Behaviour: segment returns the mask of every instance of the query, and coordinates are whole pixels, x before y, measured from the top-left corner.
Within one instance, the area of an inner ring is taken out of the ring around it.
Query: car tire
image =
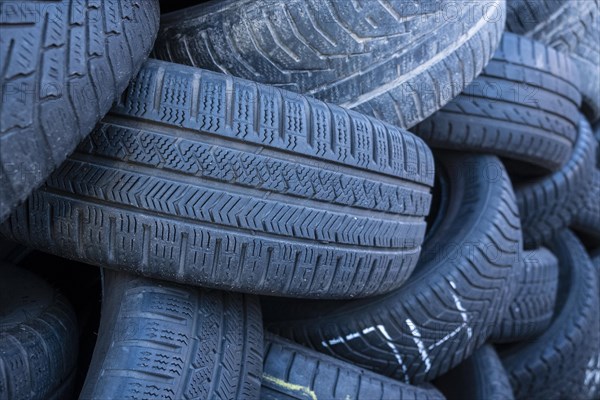
[[[447,400],[513,400],[514,398],[512,390],[507,373],[496,351],[492,345],[487,344],[477,350],[466,360],[450,371],[434,381],[434,385],[443,393]]]
[[[359,114],[297,94],[190,67],[154,60],[147,62],[120,102],[78,149],[31,199],[14,213],[1,230],[11,238],[47,252],[93,264],[189,284],[254,293],[301,297],[346,298],[384,293],[401,285],[410,276],[419,256],[431,200],[434,166],[431,152],[423,141],[410,133]]]
[[[443,108],[415,127],[413,131],[432,147],[488,153],[536,165],[550,171],[559,170],[569,159],[577,134],[581,96],[578,89],[578,71],[568,55],[559,52],[545,45],[514,34],[505,33],[495,55],[479,76],[462,93]]]
[[[575,217],[571,225],[574,230],[597,240],[600,240],[600,169],[596,168],[593,173],[591,188],[585,196],[584,204]]]
[[[330,301],[298,301],[263,298],[263,307],[268,329],[330,355],[353,362],[357,365],[408,383],[422,383],[441,375],[467,358],[485,342],[500,314],[508,306],[509,294],[506,289],[521,251],[521,231],[514,197],[507,173],[499,160],[492,156],[466,155],[449,152],[439,156],[438,174],[441,191],[441,204],[428,234],[420,261],[412,276],[404,286],[390,293],[372,298],[342,302]]]
[[[516,175],[512,176],[523,229],[523,234],[526,248],[531,249],[541,245],[555,234],[568,227],[584,205],[592,186],[593,172],[595,168],[595,157],[597,144],[592,134],[590,126],[586,119],[581,115],[579,126],[579,130],[573,151],[569,160],[560,170],[552,174],[531,180],[526,178],[520,179]]]
[[[506,31],[516,33],[522,35],[530,31],[539,25],[547,21],[555,13],[565,7],[565,3],[569,0],[507,0]]]
[[[104,277],[102,315],[96,346],[80,398],[86,400],[126,398],[163,398],[172,399],[195,398],[258,399],[262,371],[263,345],[262,320],[258,299],[242,294],[181,286],[139,277],[120,272],[105,270]]]
[[[521,341],[539,335],[547,329],[552,320],[557,293],[558,284],[558,259],[547,249],[542,247],[531,251],[524,251],[521,264],[516,279],[515,295],[507,310],[492,333],[490,340],[497,343]]]
[[[431,400],[444,398],[432,385],[411,386],[361,368],[284,339],[272,334],[266,333],[265,338],[265,353],[261,392],[260,399],[265,400],[290,400],[294,399],[303,400],[326,399],[331,400],[362,399],[377,400],[410,398]]]
[[[549,242],[549,247],[559,260],[559,289],[555,313],[551,326],[540,336],[535,339],[508,346],[500,352],[503,363],[508,372],[516,399],[580,398],[585,399],[597,398],[600,389],[598,359],[600,352],[599,288],[598,273],[577,237],[569,231],[563,231]]]
[[[353,2],[330,0],[247,0],[243,1],[225,0],[196,6],[165,15],[153,54],[155,58],[196,66],[278,86],[367,114],[402,128],[411,127],[440,108],[463,90],[481,71],[492,55],[500,39],[505,21],[505,1],[501,0],[457,4],[451,1],[391,2]]]
[[[45,179],[75,148],[109,109],[137,72],[150,51],[158,29],[159,11],[158,0],[141,1],[137,0],[110,0],[83,2],[72,0],[56,1],[9,1],[0,3],[0,95],[3,100],[0,104],[0,196],[0,222],[6,219],[12,209],[26,198],[32,190],[41,185]]]
[[[517,32],[555,48],[559,51],[570,54],[580,70],[581,82],[580,88],[584,101],[582,109],[591,122],[597,121],[600,117],[600,72],[598,68],[600,61],[600,37],[597,33],[600,29],[600,4],[598,0],[512,0],[507,3],[507,30]],[[520,19],[525,19],[527,23],[519,24]]]
[[[0,369],[2,373],[0,380],[0,399],[60,400],[69,397],[72,393],[77,360],[79,336],[77,319],[71,306],[64,296],[30,271],[15,267],[2,261],[0,265]]]

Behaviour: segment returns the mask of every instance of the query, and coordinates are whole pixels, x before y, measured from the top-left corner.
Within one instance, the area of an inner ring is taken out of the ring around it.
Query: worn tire
[[[0,120],[0,222],[65,159],[109,109],[138,70],[150,51],[157,32],[159,15],[158,0],[143,1],[137,0],[110,0],[83,2],[72,0],[56,1],[0,1]]]
[[[550,327],[540,336],[532,340],[513,345],[501,351],[501,357],[507,370],[517,399],[596,399],[600,388],[600,380],[594,379],[600,371],[597,365],[600,349],[600,336],[598,274],[581,244],[571,232],[564,231],[549,242],[549,247],[558,258],[560,271],[559,292],[554,318]]]
[[[246,295],[176,285],[133,276],[125,273],[104,270],[104,292],[101,321],[94,353],[80,398],[101,400],[122,398],[207,399],[258,399],[262,370],[263,348],[262,320],[259,303],[256,298]]]
[[[505,289],[521,250],[521,231],[514,197],[508,177],[500,161],[494,156],[449,154],[441,154],[438,176],[448,175],[447,179],[440,179],[441,186],[448,186],[447,190],[442,190],[442,205],[433,224],[418,265],[408,282],[402,287],[390,293],[374,298],[342,302],[265,300],[263,309],[267,320],[267,328],[318,350],[352,362],[360,366],[406,382],[421,383],[441,375],[467,358],[486,341],[501,309],[506,308],[508,294]],[[500,174],[493,179],[484,171],[494,171]]]
[[[442,376],[435,380],[434,384],[443,393],[447,400],[510,400],[514,399],[512,390],[507,373],[496,351],[492,345],[487,344],[477,350],[466,360]]]
[[[429,385],[421,387],[411,386],[361,368],[302,346],[274,335],[266,333],[265,338],[265,353],[261,392],[260,399],[265,400],[308,400],[321,399],[334,400],[359,399],[380,400],[393,399],[397,400],[408,399],[437,399],[442,400],[443,396],[435,389]]]
[[[598,70],[598,65],[600,65],[600,56],[594,65],[594,63],[580,57],[573,57],[573,59],[578,68],[580,77],[581,76],[579,89],[582,94],[583,103],[581,108],[583,112],[592,122],[600,120],[600,73]]]
[[[31,272],[12,266],[1,261],[0,269],[0,399],[22,400],[61,400],[69,397],[73,388],[73,378],[75,374],[79,337],[77,321],[75,314],[65,297]]]
[[[547,18],[523,33],[533,39],[547,44],[562,52],[569,53],[588,60],[596,65],[600,54],[600,37],[598,33],[600,26],[599,0],[570,0],[564,2]]]
[[[600,122],[593,127],[593,133],[597,144],[596,151],[596,167],[593,173],[592,180],[592,187],[586,194],[583,207],[579,211],[572,222],[571,227],[585,238],[597,243],[597,246],[600,247],[600,201],[598,200],[600,197]],[[600,89],[598,92],[600,97]]]
[[[514,34],[505,33],[495,55],[479,76],[462,93],[443,108],[415,127],[413,131],[433,147],[488,153],[531,163],[552,171],[560,169],[569,159],[577,134],[581,96],[578,90],[578,71],[569,56],[542,44]]]
[[[14,213],[2,229],[9,237],[63,257],[178,282],[255,293],[305,297],[344,298],[382,293],[400,286],[410,275],[416,263],[425,232],[434,168],[432,154],[423,141],[410,133],[353,112],[300,95],[211,72],[154,60],[147,62],[116,107],[78,149],[31,199]]]
[[[507,30],[522,34],[553,47],[562,52],[571,54],[580,71],[581,79],[580,89],[583,95],[584,104],[582,109],[592,122],[600,119],[600,72],[598,68],[600,61],[600,4],[598,0],[513,0],[507,2]],[[519,20],[524,17],[528,19],[527,23],[520,25]]]
[[[590,125],[582,115],[580,119],[578,134],[573,151],[569,160],[560,170],[552,174],[531,180],[523,179],[513,176],[516,197],[523,228],[523,234],[526,248],[531,249],[539,246],[558,232],[569,226],[575,217],[583,207],[591,189],[593,174],[595,167],[596,142],[592,134]]]
[[[512,342],[524,340],[542,333],[550,324],[553,317],[558,285],[558,260],[550,251],[543,247],[535,250],[524,252],[521,264],[518,269],[519,273],[516,278],[515,295],[506,312],[502,317],[492,333],[490,340],[497,342]]]
[[[588,235],[600,241],[600,169],[596,168],[593,172],[592,182],[591,187],[586,194],[583,207],[579,210],[572,223],[571,227],[578,232]]]
[[[520,34],[524,34],[530,31],[540,24],[547,22],[550,17],[564,6],[566,2],[572,0],[507,0],[506,31]]]
[[[226,0],[216,1],[168,14],[163,19],[153,54],[156,58],[196,66],[282,87],[373,116],[399,127],[411,127],[440,108],[458,94],[479,74],[494,52],[503,30],[505,18],[505,1],[500,0],[459,4],[453,1],[387,2],[354,2],[331,0]]]

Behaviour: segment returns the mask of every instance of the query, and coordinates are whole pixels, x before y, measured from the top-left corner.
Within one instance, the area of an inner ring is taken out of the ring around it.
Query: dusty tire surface
[[[181,286],[139,277],[124,273],[105,270],[102,315],[96,346],[80,399],[98,400],[124,398],[140,399],[147,398],[184,399],[247,399],[258,398],[262,371],[263,345],[262,320],[258,299],[247,295]]]
[[[16,210],[1,229],[8,236],[42,250],[68,258],[163,279],[230,290],[286,296],[344,298],[382,293],[398,287],[410,276],[420,253],[431,199],[434,167],[432,153],[422,140],[408,132],[360,114],[293,93],[220,74],[151,59],[117,105],[90,136],[27,202]]]
[[[457,97],[440,110],[412,129],[419,136],[433,147],[489,153],[537,165],[549,170],[558,170],[569,160],[577,134],[581,96],[579,89],[579,75],[576,66],[568,55],[561,53],[546,45],[515,34],[505,33],[492,59],[477,78]]]
[[[73,378],[76,368],[79,336],[77,319],[71,306],[63,295],[31,272],[13,266],[2,261],[0,265],[0,365],[2,373],[0,380],[0,399],[61,400],[71,395]]]
[[[582,109],[592,122],[600,119],[600,72],[598,68],[600,60],[600,4],[598,0],[513,0],[507,2],[507,30],[523,34],[532,39],[546,44],[562,52],[570,54],[580,71],[581,81],[580,89],[582,93],[584,102]]]
[[[196,66],[282,87],[370,115],[397,126],[405,128],[411,127],[436,111],[458,94],[479,74],[492,55],[500,39],[505,23],[505,0],[485,2],[457,3],[452,1],[386,2],[371,1],[361,2],[308,0],[226,0],[212,2],[165,15],[153,54],[155,58]]]
[[[159,9],[157,0],[114,0],[92,1],[88,4],[73,0],[56,1],[10,1],[0,3],[0,93],[2,99],[0,103],[0,202],[0,223],[34,189],[42,184],[45,179],[75,148],[113,104],[148,56],[158,29]]]
[[[554,317],[551,326],[541,335],[532,340],[513,345],[500,352],[503,363],[508,372],[517,399],[592,399],[597,398],[600,389],[598,359],[600,352],[600,325],[598,305],[600,301],[598,278],[599,271],[595,268],[578,239],[569,231],[563,231],[549,242],[549,247],[559,260],[559,293]]]
[[[531,180],[525,179],[520,181],[515,177],[513,177],[517,202],[522,223],[525,247],[529,249],[537,247],[569,225],[584,206],[592,186],[593,173],[595,168],[596,143],[589,124],[582,115],[579,124],[579,130],[573,151],[569,160],[560,170],[552,174]]]
[[[467,359],[447,373],[435,380],[435,386],[442,391],[447,400],[510,400],[514,399],[512,390],[507,373],[496,351],[492,345],[487,344],[477,350]]]
[[[272,334],[265,333],[265,353],[261,392],[259,397],[263,400],[290,400],[295,399],[302,400],[325,399],[333,400],[360,399],[378,400],[395,399],[411,399],[440,400],[444,397],[435,389],[429,385],[421,387],[411,386],[358,367],[284,339]]]
[[[550,325],[554,312],[558,286],[558,259],[547,249],[543,247],[534,250],[524,251],[515,289],[515,295],[507,310],[500,320],[499,324],[495,327],[490,339],[495,342],[513,342],[527,339],[541,333]]]
[[[506,172],[499,160],[494,156],[463,155],[450,152],[439,157],[438,176],[448,175],[440,182],[448,188],[442,191],[442,203],[425,244],[420,261],[411,278],[400,288],[387,294],[372,298],[342,302],[330,301],[298,301],[263,298],[263,306],[267,329],[326,353],[352,362],[359,366],[408,383],[421,383],[439,376],[460,363],[485,342],[501,311],[506,308],[508,300],[506,288],[521,251],[521,231],[513,191]],[[499,173],[494,179],[482,172],[487,170]]]
[[[600,38],[597,33],[600,28],[600,4],[598,0],[571,0],[565,2],[553,12],[550,17],[523,33],[534,40],[546,43],[562,52],[569,53],[596,63],[600,54]]]
[[[572,222],[571,227],[578,232],[581,232],[600,240],[600,169],[596,168],[593,173],[591,188],[585,197],[583,206],[579,211]]]
[[[592,121],[596,121],[600,120],[600,74],[597,67],[600,63],[600,55],[596,63],[579,57],[573,57],[573,59],[578,68],[580,77],[581,77],[579,90],[582,94],[583,103],[582,106],[582,112]]]
[[[554,14],[565,7],[565,3],[570,0],[507,0],[506,31],[520,34],[524,34],[532,30],[537,26],[545,22]]]
[[[598,68],[600,64],[600,12],[600,4],[598,0],[569,0],[547,20],[540,24],[530,31],[526,35],[536,40],[546,43],[560,51],[570,54],[580,70],[581,82],[580,89],[584,99],[583,112],[593,121],[597,121],[600,117],[600,72]]]

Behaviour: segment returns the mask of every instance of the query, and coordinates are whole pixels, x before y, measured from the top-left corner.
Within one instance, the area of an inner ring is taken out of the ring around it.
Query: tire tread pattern
[[[297,94],[216,73],[150,59],[117,105],[78,149],[31,199],[14,213],[1,230],[10,237],[71,258],[169,280],[256,293],[317,297],[351,297],[382,293],[400,285],[409,277],[416,263],[425,232],[425,217],[429,211],[434,169],[432,153],[422,140],[406,131],[365,116]]]
[[[235,2],[229,1],[170,14],[165,17],[153,54],[156,58],[200,67],[283,87],[371,115],[400,127],[411,127],[447,103],[478,75],[491,57],[503,31],[505,12],[505,1],[494,1],[483,6],[473,2],[448,19],[446,3],[427,0],[415,3],[381,1],[356,2],[260,0]],[[486,12],[491,12],[494,16],[488,19]]]
[[[592,185],[596,148],[597,144],[592,136],[591,127],[585,118],[581,115],[578,136],[571,157],[562,169],[552,174],[537,179],[532,182],[524,182],[515,184],[515,192],[523,226],[523,231],[526,248],[533,248],[539,246],[559,231],[569,226],[575,217],[584,206]]]
[[[442,399],[442,395],[432,387],[414,387],[374,373],[337,359],[323,354],[271,334],[265,333],[265,355],[261,396],[262,400],[289,399],[311,400],[315,398],[320,399],[369,399],[376,400],[395,399],[402,400],[419,398],[427,400]]]
[[[591,399],[596,398],[600,388],[598,380],[593,378],[598,372],[598,356],[600,349],[599,289],[598,274],[585,250],[574,234],[566,229],[549,242],[549,248],[558,257],[560,272],[559,297],[552,324],[541,336],[514,346],[501,353],[501,357],[509,375],[516,399],[574,398]]]
[[[157,32],[159,15],[158,1],[124,0],[89,1],[63,0],[54,1],[4,2],[0,4],[2,16],[0,23],[0,83],[3,100],[0,109],[0,186],[0,221],[4,220],[12,209],[26,198],[75,148],[113,104],[146,59]]]
[[[180,286],[133,276],[123,273],[105,272],[105,298],[103,302],[103,312],[98,341],[82,393],[81,399],[104,399],[120,397],[134,399],[159,398],[168,400],[208,398],[258,398],[262,368],[262,321],[258,300],[246,295]]]
[[[550,325],[553,316],[558,286],[558,259],[547,249],[543,247],[530,251],[524,251],[516,279],[515,295],[507,310],[494,330],[490,339],[495,342],[514,342],[524,340],[540,334]]]
[[[426,120],[412,130],[432,146],[445,148],[486,152],[530,162],[552,170],[558,169],[568,161],[576,137],[581,96],[578,90],[578,74],[575,66],[569,57],[547,46],[517,35],[505,33],[495,55],[479,76],[466,88],[464,92]]]
[[[345,303],[321,302],[313,304],[276,300],[272,307],[265,306],[267,323],[267,329],[323,352],[352,362],[360,366],[405,382],[421,383],[439,376],[458,364],[484,343],[508,300],[506,288],[521,247],[521,230],[513,192],[508,176],[497,158],[489,156],[454,156],[443,162],[459,182],[469,175],[468,183],[454,184],[459,189],[449,194],[454,204],[452,213],[426,243],[417,269],[406,284],[392,292],[372,299],[363,299]],[[480,174],[470,175],[469,168],[478,172],[491,165],[502,170],[502,178],[490,182]],[[461,230],[456,231],[456,220],[461,220]],[[446,257],[452,257],[453,263],[445,262]]]
[[[3,308],[0,323],[0,398],[41,400],[66,398],[73,388],[73,377],[76,369],[79,337],[77,318],[72,307],[64,296],[32,273],[2,262],[0,266],[0,275],[5,282],[20,290],[16,291],[3,287],[4,295],[18,297],[21,310],[25,317],[6,321],[6,316],[19,315],[19,310]]]

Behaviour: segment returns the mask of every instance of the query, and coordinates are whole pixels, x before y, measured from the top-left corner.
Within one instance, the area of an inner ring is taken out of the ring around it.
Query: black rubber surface
[[[96,347],[80,399],[244,399],[258,398],[262,373],[263,341],[261,313],[257,299],[247,295],[181,286],[138,277],[124,273],[105,270],[102,316]]]
[[[579,118],[578,109],[581,103],[581,96],[578,90],[579,74],[570,57],[545,45],[511,33],[505,33],[495,55],[479,76],[466,88],[464,92],[412,130],[434,147],[489,153],[530,163],[551,170],[557,170],[569,160],[577,133]]]
[[[587,192],[583,206],[578,212],[571,225],[574,230],[581,232],[594,238],[600,241],[600,169],[596,168],[593,172],[591,188]]]
[[[524,34],[532,30],[542,23],[546,23],[553,14],[563,9],[565,4],[572,0],[507,0],[507,6],[506,29],[509,32],[513,32],[519,34]]]
[[[506,372],[493,346],[488,343],[473,353],[469,358],[442,376],[435,380],[434,385],[442,391],[447,400],[510,400],[514,399],[512,389]]]
[[[371,115],[399,127],[411,127],[440,108],[463,90],[481,71],[492,55],[499,41],[505,22],[505,0],[478,1],[459,4],[454,1],[425,0],[416,2],[392,1],[283,0],[219,0],[165,15],[153,54],[157,58],[200,67],[282,87]]]
[[[151,60],[145,66],[114,109],[79,148],[29,201],[18,209],[1,229],[7,236],[48,252],[98,265],[181,282],[247,292],[293,296],[343,298],[384,293],[401,285],[410,275],[419,256],[431,200],[434,168],[432,154],[423,141],[410,133],[359,114],[300,95],[211,72],[165,62]]]
[[[552,174],[532,180],[525,179],[521,180],[514,177],[515,193],[523,228],[523,234],[526,248],[530,249],[537,247],[550,238],[556,233],[570,225],[574,218],[584,206],[587,197],[592,187],[592,180],[595,167],[596,143],[589,124],[585,118],[581,115],[578,135],[574,149],[569,160],[562,169]]]
[[[554,313],[558,284],[558,259],[547,249],[542,247],[534,250],[524,251],[521,265],[519,265],[514,297],[507,311],[502,317],[489,339],[495,342],[513,342],[527,339],[543,332],[550,324]]]
[[[0,262],[4,262],[8,264],[16,265],[20,265],[20,262],[32,251],[27,247],[19,244],[8,240],[0,239]]]
[[[580,89],[583,95],[583,110],[591,121],[597,121],[600,117],[600,71],[598,67],[600,63],[600,4],[598,0],[508,0],[507,5],[507,30],[523,34],[533,39],[544,43],[562,52],[570,54],[580,71],[581,81]]]
[[[501,357],[508,372],[517,399],[597,399],[600,388],[600,367],[598,358],[600,353],[599,289],[598,278],[599,271],[595,269],[581,244],[570,231],[564,231],[549,242],[549,247],[559,260],[560,275],[559,280],[559,294],[554,318],[548,330],[535,339],[511,346],[501,352]]]
[[[56,1],[0,1],[0,174],[0,222],[67,157],[107,111],[137,72],[150,51],[158,28],[159,11],[158,0],[91,0],[87,2],[72,0]]]
[[[441,156],[437,176],[446,175],[447,190],[442,190],[443,201],[415,272],[404,286],[388,294],[369,299],[341,302],[276,300],[264,298],[263,308],[269,329],[328,354],[348,360],[360,366],[406,382],[420,383],[441,375],[467,358],[485,342],[500,313],[508,304],[508,282],[521,251],[521,232],[515,200],[507,174],[499,160],[492,156],[464,155],[450,153]]]
[[[572,56],[579,71],[580,71],[579,75],[582,77],[579,89],[582,94],[583,101],[582,108],[582,112],[592,121],[596,121],[600,120],[600,73],[598,70],[598,65],[600,65],[600,57],[599,55],[595,63],[580,57]]]
[[[97,336],[100,319],[102,286],[101,281],[101,269],[96,267],[33,250],[27,249],[17,262],[11,262],[21,268],[25,268],[43,279],[59,291],[67,300],[71,304],[78,323],[79,345],[77,352],[77,367],[73,379],[72,387],[73,399],[77,399],[82,388],[92,356]],[[4,243],[6,241],[0,241],[0,248]]]
[[[575,0],[563,1],[559,7],[553,6],[552,1],[548,2],[540,0],[535,1],[529,0],[530,3],[539,3],[544,2],[555,8],[553,13],[523,33],[533,39],[548,44],[561,52],[570,53],[596,64],[600,55],[600,37],[598,33],[600,21],[599,0]]]
[[[323,354],[271,334],[266,333],[265,338],[265,357],[260,398],[264,400],[306,400],[325,399],[329,400],[366,399],[371,400],[440,399],[444,398],[438,391],[429,385],[418,387],[408,385]]]
[[[583,239],[585,239],[584,243],[589,243],[593,248],[600,247],[600,157],[600,122],[593,127],[594,136],[597,142],[596,161],[596,168],[593,173],[591,189],[586,193],[583,206],[578,211],[572,222],[571,226],[578,234]]]
[[[76,366],[79,335],[77,321],[72,308],[68,303],[65,297],[31,272],[15,267],[2,261],[0,268],[0,399],[59,400],[69,398]]]

